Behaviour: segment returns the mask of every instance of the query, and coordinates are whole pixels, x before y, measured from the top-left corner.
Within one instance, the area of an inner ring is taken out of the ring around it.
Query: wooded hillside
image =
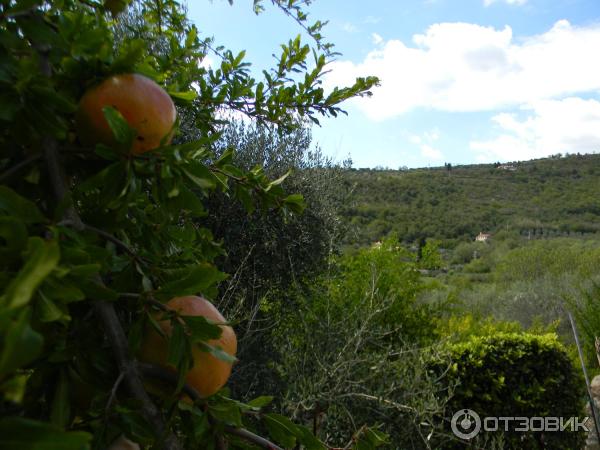
[[[496,231],[508,229],[535,236],[577,233],[594,233],[600,230],[600,155],[574,155],[507,164],[494,164],[440,167],[427,169],[394,170],[353,169],[346,172],[346,188],[354,190],[353,200],[343,212],[351,227],[347,243],[368,244],[390,234],[397,235],[401,241],[409,242],[430,237],[446,240],[470,240],[481,231]]]

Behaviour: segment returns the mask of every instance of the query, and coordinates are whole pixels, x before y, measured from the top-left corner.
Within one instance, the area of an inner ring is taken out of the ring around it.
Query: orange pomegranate
[[[167,92],[154,81],[142,75],[136,74],[120,74],[109,77],[98,85],[86,91],[80,101],[76,116],[76,128],[79,139],[86,145],[92,146],[101,143],[110,146],[116,145],[116,141],[103,113],[103,107],[111,106],[118,110],[128,123],[137,132],[130,150],[132,154],[140,154],[159,147],[162,141],[169,143],[172,137],[174,124],[176,119],[176,111],[173,101]]]
[[[186,375],[186,382],[195,389],[203,397],[207,397],[215,393],[225,385],[231,373],[231,364],[215,357],[211,354],[197,347],[192,349],[194,364],[192,368]],[[201,297],[193,296],[175,297],[166,303],[167,308],[178,312],[183,316],[202,316],[216,323],[226,323],[224,318],[211,302]],[[169,368],[166,363],[168,355],[168,342],[152,328],[146,334],[139,356],[141,361],[159,365]],[[237,349],[237,339],[232,327],[225,325],[220,325],[222,332],[220,338],[208,342],[211,346],[220,347],[231,356],[235,356]],[[159,323],[166,336],[170,336],[172,331],[171,321],[166,320]]]

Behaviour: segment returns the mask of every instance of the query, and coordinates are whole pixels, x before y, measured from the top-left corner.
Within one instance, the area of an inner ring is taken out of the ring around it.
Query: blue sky
[[[314,128],[314,141],[329,155],[338,160],[351,156],[355,167],[419,167],[501,161],[525,160],[560,153],[589,153],[600,150],[600,0],[372,0],[368,2],[355,0],[315,0],[308,9],[311,18],[329,21],[324,34],[342,54],[330,67],[331,71],[323,82],[326,88],[350,83],[356,76],[377,75],[383,80],[371,98],[348,101],[344,106],[349,115],[322,121],[322,128]],[[202,34],[216,37],[216,41],[235,52],[244,49],[256,72],[273,65],[272,53],[278,53],[279,45],[302,31],[295,23],[265,1],[266,11],[257,17],[253,12],[251,0],[236,0],[232,7],[225,0],[197,1],[189,3],[189,15]]]

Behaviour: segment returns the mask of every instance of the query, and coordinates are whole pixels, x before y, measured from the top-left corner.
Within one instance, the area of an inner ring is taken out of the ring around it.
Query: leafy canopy
[[[63,449],[106,448],[121,434],[152,448],[220,448],[226,440],[231,448],[248,448],[244,441],[261,442],[251,431],[264,432],[282,446],[301,444],[306,448],[325,448],[306,428],[273,414],[262,414],[263,403],[244,405],[227,397],[227,390],[209,399],[198,399],[193,405],[178,401],[186,370],[191,366],[191,344],[200,342],[215,355],[223,357],[223,352],[203,342],[219,333],[216,325],[206,321],[182,321],[176,314],[168,317],[175,327],[168,348],[177,373],[162,372],[160,377],[171,381],[168,397],[150,398],[139,380],[157,373],[131,363],[148,327],[154,327],[163,302],[176,295],[199,294],[215,299],[218,283],[226,277],[214,264],[215,257],[226,252],[202,224],[208,213],[204,200],[211,190],[235,197],[249,209],[278,210],[285,214],[302,213],[303,197],[283,192],[282,178],[272,181],[260,166],[245,170],[234,165],[234,148],[215,156],[214,147],[224,124],[224,111],[235,111],[284,131],[342,112],[339,103],[354,96],[367,95],[376,78],[357,79],[355,84],[326,93],[321,85],[326,66],[336,54],[321,34],[323,22],[309,23],[304,8],[308,2],[272,0],[272,4],[294,19],[312,39],[310,46],[297,37],[284,44],[273,68],[255,79],[243,52],[235,53],[217,46],[188,21],[181,3],[171,0],[137,0],[127,7],[127,0],[0,0],[0,323],[0,447]],[[105,116],[120,146],[84,148],[74,136],[74,114],[81,94],[110,75],[131,72],[143,73],[164,87],[177,104],[181,128],[196,130],[192,141],[181,133],[173,144],[136,158],[121,151],[135,134],[116,110],[106,107]],[[219,57],[220,64],[213,69],[200,64],[210,51]],[[368,432],[355,440],[365,449],[378,445]],[[255,11],[262,11],[264,2],[254,1]]]

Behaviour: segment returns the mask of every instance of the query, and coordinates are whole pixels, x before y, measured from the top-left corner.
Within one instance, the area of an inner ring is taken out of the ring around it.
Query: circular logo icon
[[[460,438],[469,440],[476,436],[479,432],[481,428],[481,420],[479,416],[475,411],[468,409],[463,409],[456,412],[453,416],[451,422],[451,429],[456,436]]]

